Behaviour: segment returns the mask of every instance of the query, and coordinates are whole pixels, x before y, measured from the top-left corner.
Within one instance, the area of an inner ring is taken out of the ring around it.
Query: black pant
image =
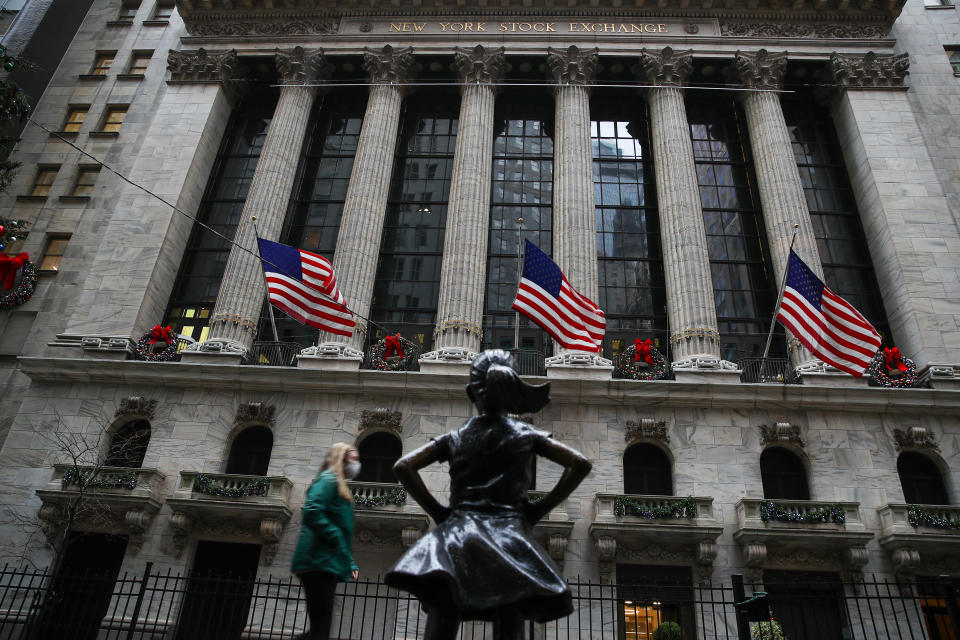
[[[310,631],[305,637],[311,640],[328,640],[330,636],[330,630],[337,583],[340,579],[334,574],[322,571],[316,571],[299,574],[306,599],[308,616],[310,621]]]

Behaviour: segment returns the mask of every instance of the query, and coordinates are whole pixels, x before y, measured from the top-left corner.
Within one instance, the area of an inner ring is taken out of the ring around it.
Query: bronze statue
[[[531,536],[532,527],[577,487],[591,469],[591,463],[581,454],[507,414],[539,412],[549,401],[549,383],[539,386],[528,385],[516,374],[512,357],[502,350],[485,351],[474,361],[466,391],[480,413],[458,429],[437,438],[400,459],[393,468],[397,477],[439,526],[413,545],[386,576],[386,583],[416,595],[428,613],[424,640],[453,640],[462,620],[492,620],[496,640],[521,640],[524,620],[549,621],[572,613],[571,593],[553,561]],[[529,502],[526,494],[532,483],[532,459],[539,454],[565,468],[555,487],[539,502]],[[431,463],[449,461],[451,482],[450,507],[442,506],[427,489],[418,472]]]

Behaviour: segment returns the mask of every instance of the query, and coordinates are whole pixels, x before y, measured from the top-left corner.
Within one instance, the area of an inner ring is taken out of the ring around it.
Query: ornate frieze
[[[906,448],[928,448],[936,451],[940,450],[938,443],[934,440],[934,435],[924,427],[914,426],[905,430],[899,429],[894,429],[893,433],[896,449],[899,452]]]
[[[866,39],[877,39],[885,37],[890,28],[875,24],[811,23],[785,22],[755,22],[721,21],[720,26],[721,35],[735,37],[786,38]]]
[[[692,50],[676,51],[669,46],[660,51],[656,51],[644,49],[641,52],[640,63],[634,67],[634,71],[643,76],[648,83],[658,86],[681,86],[692,70]],[[711,328],[706,331],[713,331]]]
[[[564,50],[548,48],[547,63],[550,73],[551,79],[562,85],[589,85],[593,81],[598,62],[598,49],[581,49],[574,45]]]
[[[153,421],[157,404],[157,400],[144,398],[139,396],[132,396],[121,399],[120,404],[115,413],[114,418],[129,417],[142,417]]]
[[[290,50],[276,50],[276,64],[281,80],[285,84],[307,84],[328,79],[335,67],[325,59],[322,48],[306,49],[298,46]]]
[[[233,79],[237,64],[237,57],[236,50],[222,51],[211,51],[201,48],[195,51],[170,50],[168,54],[167,67],[171,75],[171,82],[178,83],[222,83],[227,84]]]
[[[736,71],[730,74],[746,88],[775,90],[781,88],[787,63],[787,53],[771,53],[764,49],[760,49],[757,53],[753,54],[737,51],[735,58],[735,62],[730,71]]]
[[[772,426],[766,425],[759,425],[761,435],[760,438],[762,445],[766,445],[786,442],[795,444],[802,448],[805,447],[805,443],[801,437],[800,427],[787,422],[779,422]]]
[[[272,405],[265,405],[264,403],[257,402],[253,403],[246,403],[239,406],[235,417],[234,424],[238,426],[256,423],[256,424],[271,427],[275,426],[275,407]]]
[[[829,74],[834,82],[848,89],[903,88],[906,76],[909,72],[909,55],[905,53],[897,55],[881,55],[871,52],[861,55],[844,55],[834,52],[830,57]]]
[[[283,36],[306,35],[326,35],[335,34],[339,31],[340,19],[328,19],[326,20],[269,22],[265,21],[244,21],[238,22],[213,20],[209,21],[193,22],[189,23],[189,34],[195,36],[227,36],[231,37],[244,36]]]
[[[494,84],[502,80],[505,64],[504,47],[493,49],[485,48],[480,44],[471,49],[466,49],[458,47],[455,50],[455,66],[463,82],[473,84]],[[473,330],[479,331],[479,326]]]
[[[650,440],[666,443],[670,441],[665,421],[656,421],[650,418],[643,418],[639,422],[627,421],[625,424],[625,441],[630,442],[637,439]]]
[[[392,84],[403,84],[420,69],[414,58],[412,48],[408,47],[395,50],[391,45],[386,45],[379,50],[364,49],[364,55],[363,66],[369,75],[371,81],[375,83]]]
[[[397,411],[392,411],[385,408],[379,408],[372,410],[362,410],[359,428],[359,432],[363,432],[370,429],[380,429],[392,432],[399,436],[402,432],[402,426],[401,422],[402,416],[401,412]]]

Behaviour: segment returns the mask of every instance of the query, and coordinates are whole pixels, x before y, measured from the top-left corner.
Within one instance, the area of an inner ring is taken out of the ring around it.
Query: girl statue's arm
[[[429,443],[402,457],[393,465],[393,470],[397,478],[403,485],[411,496],[416,500],[438,525],[448,518],[451,509],[440,504],[427,488],[419,474],[419,470],[440,460],[440,452],[434,440]]]
[[[571,494],[593,468],[591,462],[579,452],[551,438],[545,438],[539,441],[534,452],[564,467],[564,471],[554,488],[541,500],[535,503],[528,503],[526,509],[526,515],[531,525],[536,523]]]

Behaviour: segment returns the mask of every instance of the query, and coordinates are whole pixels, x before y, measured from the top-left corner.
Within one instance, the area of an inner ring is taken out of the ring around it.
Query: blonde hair
[[[349,502],[353,502],[353,495],[346,483],[344,472],[344,462],[347,454],[351,451],[357,451],[356,447],[351,444],[343,442],[339,442],[332,445],[319,472],[330,470],[334,475],[336,479],[340,496]]]

